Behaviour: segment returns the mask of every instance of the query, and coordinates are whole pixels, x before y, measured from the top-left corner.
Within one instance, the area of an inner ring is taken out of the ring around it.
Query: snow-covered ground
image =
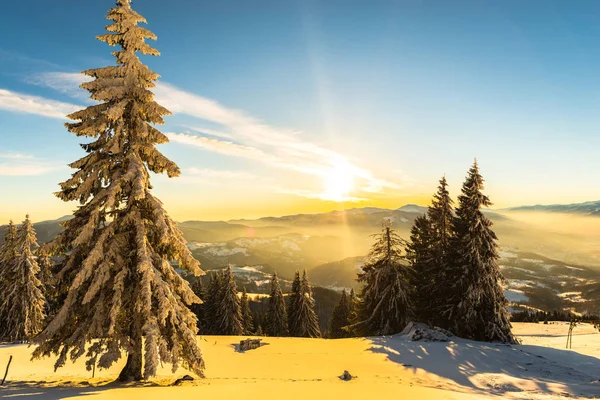
[[[173,387],[168,385],[187,372],[181,369],[173,375],[167,365],[152,382],[138,385],[121,385],[112,383],[122,366],[122,362],[107,371],[97,371],[94,380],[85,369],[83,359],[53,373],[51,360],[29,361],[31,349],[24,345],[0,346],[0,372],[4,371],[9,355],[15,356],[8,377],[8,385],[0,389],[0,398],[19,398],[50,399],[84,397],[88,398],[129,399],[138,398],[149,399],[186,398],[231,399],[246,398],[277,399],[369,399],[373,398],[432,399],[483,399],[512,398],[519,399],[600,398],[600,336],[590,325],[574,328],[573,350],[564,350],[568,325],[562,322],[548,325],[515,323],[515,333],[524,341],[522,346],[505,346],[461,340],[450,342],[413,342],[402,336],[333,340],[285,338],[265,338],[266,346],[243,353],[236,352],[234,344],[240,341],[239,337],[198,337],[207,362],[206,379]],[[337,378],[345,369],[357,378],[348,383]]]

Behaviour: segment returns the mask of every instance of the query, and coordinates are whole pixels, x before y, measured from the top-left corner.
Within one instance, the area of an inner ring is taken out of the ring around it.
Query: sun
[[[323,178],[325,190],[323,194],[323,199],[339,202],[347,201],[351,192],[354,190],[354,175],[350,165],[342,161],[338,161],[333,163],[332,167],[324,172]]]

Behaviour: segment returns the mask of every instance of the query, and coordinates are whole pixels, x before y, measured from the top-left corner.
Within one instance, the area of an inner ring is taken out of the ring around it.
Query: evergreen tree
[[[296,319],[293,323],[297,329],[293,335],[299,337],[320,338],[321,334],[318,321],[318,318],[315,312],[315,303],[313,298],[311,288],[307,277],[307,273],[305,269],[303,275],[295,305],[296,309],[294,314]]]
[[[217,316],[221,300],[222,291],[221,276],[218,272],[212,271],[210,275],[209,285],[203,305],[204,311],[204,322],[202,325],[201,333],[209,335],[219,334],[217,323]]]
[[[244,334],[243,319],[241,305],[231,266],[228,266],[223,272],[221,278],[221,292],[219,306],[216,315],[216,328],[219,335],[233,335],[235,336]]]
[[[391,221],[385,220],[380,234],[375,235],[376,240],[371,250],[367,261],[358,276],[358,280],[364,284],[361,294],[361,300],[359,314],[359,322],[352,327],[362,336],[395,334],[403,330],[411,316],[412,308],[410,297],[409,272],[402,250],[406,244],[391,227]]]
[[[300,298],[301,284],[301,280],[299,271],[296,271],[292,283],[291,290],[288,296],[287,301],[287,321],[289,335],[292,337],[296,337],[300,336],[299,334],[300,328],[298,325],[299,316],[298,318],[299,303],[298,300]]]
[[[452,243],[455,250],[451,289],[448,298],[449,302],[448,315],[451,322],[451,330],[458,336],[475,340],[508,343],[516,343],[516,339],[512,334],[509,319],[508,303],[503,291],[502,284],[504,280],[498,265],[497,240],[496,234],[492,231],[492,223],[482,212],[482,208],[492,205],[489,198],[482,193],[484,179],[480,174],[476,160],[463,185],[454,221],[455,233]]]
[[[258,325],[258,327],[255,334],[257,336],[264,336],[264,335],[261,325]]]
[[[453,206],[453,202],[450,196],[445,176],[439,181],[438,191],[434,194],[432,203],[428,210],[427,215],[431,225],[430,236],[430,267],[432,267],[428,274],[430,277],[429,286],[422,288],[428,292],[431,300],[428,306],[430,311],[427,316],[426,322],[446,328],[449,326],[449,322],[443,317],[443,300],[452,277],[449,273],[452,266],[452,257],[451,240],[454,234],[453,223],[454,213]]]
[[[283,294],[279,284],[278,278],[276,273],[274,273],[271,283],[271,289],[266,320],[265,332],[268,336],[283,337],[288,334],[287,315],[285,302]]]
[[[195,303],[191,305],[190,310],[196,315],[197,321],[198,332],[202,331],[202,326],[205,318],[204,311],[205,303]],[[197,276],[191,286],[192,290],[197,297],[201,299],[207,298],[204,291],[201,278]]]
[[[243,326],[244,330],[243,334],[250,335],[254,331],[254,327],[251,310],[250,309],[249,302],[246,290],[244,287],[241,298],[241,307]]]
[[[17,246],[16,241],[17,233],[17,229],[12,220],[11,220],[5,231],[2,244],[0,247],[0,339],[2,338],[5,330],[8,325],[7,316],[3,314],[2,307],[1,305],[5,303],[4,295],[10,291],[9,280],[10,279],[3,274],[8,274],[15,262],[17,257]]]
[[[46,304],[42,290],[42,284],[38,278],[40,270],[32,249],[38,246],[34,229],[28,215],[18,230],[14,242],[16,249],[16,259],[4,268],[2,276],[3,287],[7,290],[3,295],[0,314],[6,318],[6,325],[3,330],[3,336],[12,341],[24,341],[30,339],[42,330],[45,317],[44,311]]]
[[[174,370],[183,362],[198,375],[203,376],[204,362],[196,340],[197,320],[187,306],[199,301],[186,281],[174,269],[170,261],[176,261],[179,268],[198,276],[203,273],[187,246],[181,232],[151,191],[150,172],[165,173],[171,178],[181,174],[178,166],[158,151],[156,145],[169,142],[167,137],[154,127],[170,112],[155,102],[151,89],[159,76],[140,61],[137,53],[158,56],[159,52],[146,43],[145,39],[156,39],[155,34],[137,24],[146,22],[144,18],[131,9],[130,0],[117,0],[115,7],[109,10],[107,18],[112,21],[98,40],[119,48],[112,54],[116,57],[116,65],[84,71],[93,80],[80,86],[90,92],[95,104],[68,116],[74,122],[65,124],[68,130],[78,136],[89,137],[91,141],[81,146],[88,155],[69,165],[76,170],[70,179],[62,183],[58,197],[65,201],[78,201],[80,205],[72,219],[64,223],[64,230],[47,248],[51,254],[62,254],[64,258],[58,278],[70,283],[68,293],[60,310],[52,321],[36,339],[38,346],[34,352],[34,357],[57,355],[56,368],[63,366],[67,358],[74,360],[86,354],[88,370],[95,366],[108,369],[126,353],[127,362],[119,377],[120,381],[141,380],[155,375],[159,360],[172,364]],[[92,339],[99,339],[86,349],[85,345]]]
[[[425,215],[417,217],[411,230],[411,238],[407,252],[407,256],[413,268],[412,280],[415,292],[414,299],[415,307],[415,317],[419,321],[438,326],[448,327],[448,322],[443,317],[441,312],[449,279],[447,275],[451,266],[450,253],[450,241],[453,234],[452,224],[453,212],[453,203],[450,197],[445,177],[443,177],[436,193],[434,194],[432,204]]]
[[[334,308],[332,312],[330,329],[328,337],[333,339],[338,338],[346,338],[351,337],[351,333],[343,329],[345,327],[351,325],[351,305],[350,300],[347,295],[344,288],[342,295],[338,304]]]
[[[359,300],[355,293],[354,289],[351,289],[349,297],[349,318],[350,324],[354,324],[358,322],[358,318]],[[350,328],[351,327],[346,327],[345,331],[346,329],[353,337],[353,330],[348,328]]]
[[[413,298],[415,316],[416,320],[426,323],[431,323],[432,318],[436,317],[434,306],[435,299],[430,292],[434,285],[434,276],[436,268],[432,255],[433,228],[430,219],[425,215],[419,215],[415,220],[411,230],[410,242],[408,243],[406,256],[412,268],[411,279],[414,293]]]

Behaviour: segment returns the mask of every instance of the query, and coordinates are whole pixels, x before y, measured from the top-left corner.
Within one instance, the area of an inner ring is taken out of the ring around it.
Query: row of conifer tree
[[[357,278],[362,285],[361,295],[343,293],[339,303],[333,310],[330,329],[325,336],[332,338],[392,334],[400,332],[410,320],[415,320],[447,329],[459,336],[476,340],[515,343],[509,320],[508,302],[503,293],[503,278],[498,265],[497,240],[490,221],[481,210],[492,203],[482,192],[483,181],[476,162],[469,172],[458,199],[458,206],[454,208],[445,177],[440,180],[440,184],[426,213],[416,218],[409,241],[400,238],[389,221],[385,221],[381,232],[377,234],[369,256]],[[231,266],[219,272],[211,272],[207,289],[203,288],[201,278],[196,278],[192,285],[193,292],[204,302],[190,306],[198,320],[198,333],[210,335],[234,335],[263,334],[271,336],[322,337],[306,270],[302,277],[296,272],[290,293],[284,298],[276,273],[272,277],[268,307],[263,326],[254,326],[246,290],[239,296]],[[37,243],[32,223],[28,217],[19,227],[9,223],[0,252],[0,338],[13,341],[26,340],[34,336],[44,328],[47,314],[52,314],[60,301],[60,290],[55,289],[53,283],[60,281],[52,276],[52,263],[47,255],[35,253]]]
[[[191,309],[197,316],[199,333],[209,335],[248,335],[252,334],[274,336],[310,337],[315,338],[321,337],[318,320],[315,310],[315,304],[306,271],[305,270],[301,279],[300,273],[296,271],[291,290],[286,299],[282,292],[277,274],[272,276],[268,308],[264,320],[264,326],[254,324],[248,296],[245,289],[239,297],[231,266],[219,272],[210,272],[208,287],[205,289],[200,278],[195,279],[192,285],[193,292],[203,300],[203,304],[194,304]]]
[[[358,278],[363,287],[356,306],[357,314],[347,313],[341,319],[338,314],[332,321],[330,331],[335,333],[331,337],[350,335],[385,335],[401,332],[409,321],[418,321],[449,330],[458,336],[476,340],[509,343],[517,343],[512,334],[507,300],[503,291],[504,280],[498,264],[497,238],[492,229],[492,223],[482,211],[492,203],[483,192],[483,181],[476,160],[467,176],[458,199],[458,207],[454,207],[445,177],[440,180],[440,184],[426,213],[415,219],[409,242],[400,238],[389,221],[385,221],[381,233],[375,236],[375,242]],[[343,296],[338,307],[349,301]]]

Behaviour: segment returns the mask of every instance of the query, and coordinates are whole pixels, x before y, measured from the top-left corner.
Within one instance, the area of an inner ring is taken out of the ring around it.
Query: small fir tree
[[[170,111],[155,102],[152,90],[159,76],[142,63],[137,54],[158,56],[159,52],[146,43],[145,39],[157,39],[153,33],[138,25],[147,21],[132,9],[129,0],[118,0],[106,17],[111,21],[106,34],[98,36],[98,40],[119,48],[112,54],[116,57],[116,65],[84,71],[92,80],[81,85],[96,103],[67,117],[76,122],[65,124],[68,130],[78,136],[88,137],[91,141],[81,146],[88,155],[69,165],[76,170],[70,179],[62,183],[58,197],[65,201],[78,201],[80,205],[71,219],[63,224],[65,229],[46,249],[52,254],[64,255],[58,279],[70,284],[61,309],[36,340],[38,346],[34,352],[34,357],[58,355],[55,368],[63,366],[67,358],[74,360],[85,355],[87,368],[109,368],[126,353],[128,359],[119,377],[120,381],[141,380],[154,376],[160,361],[170,363],[175,371],[183,361],[189,369],[202,377],[205,364],[196,340],[197,320],[188,307],[200,301],[188,284],[175,270],[171,262],[196,276],[204,274],[188,248],[181,232],[151,191],[150,172],[165,173],[171,178],[181,174],[178,166],[158,151],[155,146],[169,141],[156,127]]]
[[[482,193],[484,179],[480,174],[476,160],[463,185],[454,221],[455,235],[452,240],[455,251],[453,264],[451,289],[448,296],[449,304],[447,313],[451,324],[450,328],[458,336],[475,340],[508,343],[518,343],[511,331],[511,325],[509,321],[508,301],[504,295],[502,284],[504,280],[498,264],[497,238],[492,229],[492,223],[482,212],[482,207],[489,207],[491,203],[488,197]]]
[[[18,230],[14,242],[16,250],[16,259],[6,267],[2,276],[3,287],[8,290],[4,293],[0,314],[5,316],[7,324],[4,328],[3,336],[12,341],[24,341],[30,339],[42,330],[45,318],[44,312],[46,305],[42,290],[42,284],[38,278],[40,269],[32,250],[38,247],[34,228],[28,216]]]
[[[210,274],[208,290],[206,292],[206,296],[203,304],[204,312],[204,321],[201,332],[208,335],[219,334],[217,323],[217,319],[222,292],[221,275],[220,273],[213,271]]]
[[[406,259],[402,251],[406,244],[391,227],[391,221],[385,220],[380,234],[375,235],[376,241],[372,248],[367,261],[357,279],[364,284],[361,294],[361,306],[359,312],[359,322],[351,327],[359,334],[364,336],[375,335],[385,335],[398,333],[405,327],[412,314],[412,308],[408,269]]]
[[[242,335],[244,332],[242,311],[240,301],[231,266],[228,266],[223,272],[221,278],[221,292],[219,306],[216,317],[216,328],[221,335]]]
[[[271,285],[271,289],[266,320],[265,332],[268,336],[283,337],[288,335],[287,316],[285,301],[278,279],[276,272],[272,278]]]
[[[259,324],[255,334],[257,336],[264,336],[263,329],[262,331],[262,326],[260,325]]]
[[[321,336],[318,320],[315,310],[315,302],[312,296],[311,288],[308,279],[306,270],[305,269],[300,286],[299,295],[297,296],[295,305],[296,309],[294,325],[298,328],[294,335],[298,337],[320,338]]]
[[[298,324],[299,319],[298,315],[299,305],[299,301],[301,290],[301,280],[299,271],[296,271],[292,283],[291,290],[287,298],[287,321],[288,329],[290,337],[296,337],[300,336],[299,334],[300,328]]]
[[[241,300],[241,307],[243,326],[244,330],[243,334],[250,335],[254,331],[254,327],[252,315],[250,308],[249,301],[246,289],[244,288],[242,293]]]
[[[344,288],[342,295],[338,304],[334,308],[332,312],[330,329],[328,336],[333,339],[338,338],[346,338],[351,337],[351,333],[343,329],[351,324],[351,307],[350,300],[346,293],[346,291]]]

